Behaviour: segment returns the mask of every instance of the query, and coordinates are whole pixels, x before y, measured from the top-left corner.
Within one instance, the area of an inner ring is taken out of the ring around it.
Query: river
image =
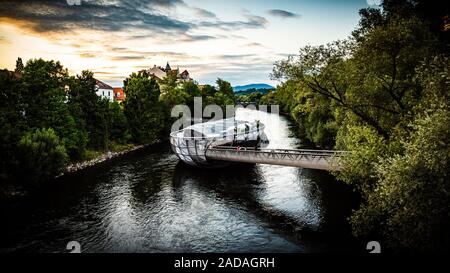
[[[221,169],[207,170],[192,168],[181,163],[171,151],[168,143],[162,143],[144,150],[80,172],[59,178],[50,186],[33,193],[21,200],[1,207],[0,252],[66,252],[66,243],[74,240],[80,242],[82,252],[336,252],[349,252],[362,251],[351,236],[347,218],[357,203],[357,197],[347,185],[337,181],[325,171],[267,165],[240,165]],[[237,116],[243,119],[260,119],[266,126],[266,133],[270,141],[269,148],[299,148],[303,146],[295,134],[295,128],[287,118],[273,114],[249,110],[239,110]]]

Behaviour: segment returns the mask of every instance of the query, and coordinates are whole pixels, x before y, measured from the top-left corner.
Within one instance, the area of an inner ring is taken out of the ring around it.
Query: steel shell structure
[[[264,125],[258,121],[252,122],[237,120],[232,118],[195,124],[178,131],[174,131],[170,135],[171,148],[182,161],[192,166],[205,167],[214,167],[222,165],[227,163],[208,159],[206,155],[207,149],[219,146],[248,146],[264,144],[268,142],[264,130]]]

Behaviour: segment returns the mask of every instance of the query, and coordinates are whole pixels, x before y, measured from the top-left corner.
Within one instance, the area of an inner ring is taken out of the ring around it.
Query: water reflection
[[[350,240],[345,218],[350,213],[352,196],[348,188],[337,182],[327,172],[266,165],[236,165],[225,169],[207,170],[193,168],[180,163],[177,158],[169,149],[168,144],[153,147],[149,150],[75,175],[61,178],[57,183],[24,201],[1,209],[1,215],[7,224],[1,227],[2,240],[1,251],[21,251],[62,252],[68,241],[78,240],[85,252],[290,252],[339,251],[352,250],[354,246]],[[288,120],[282,117],[244,110],[237,113],[249,119],[257,117],[266,124],[271,147],[296,148],[301,144],[292,134]]]

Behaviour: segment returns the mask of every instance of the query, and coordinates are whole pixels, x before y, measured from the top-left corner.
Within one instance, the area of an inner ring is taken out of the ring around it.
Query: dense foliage
[[[221,107],[224,112],[227,105],[234,105],[236,100],[233,90],[230,83],[219,78],[216,81],[217,86],[213,86],[208,84],[204,85],[199,85],[193,81],[177,83],[175,78],[170,76],[158,81],[161,89],[161,95],[160,100],[166,107],[167,112],[165,116],[170,117],[170,109],[176,105],[187,105],[191,110],[191,114],[194,114],[193,108],[194,106],[194,98],[197,97],[202,99],[202,106],[204,107],[207,105],[215,104]]]
[[[252,89],[252,90],[243,91],[239,92],[236,93],[236,99],[238,102],[245,103],[253,103],[257,105],[260,103],[260,100],[263,95],[268,93],[268,91],[256,91],[256,89]]]
[[[33,132],[30,132],[24,135],[19,142],[18,147],[18,156],[21,162],[21,177],[25,179],[25,181],[32,183],[36,186],[45,181],[48,177],[52,177],[61,174],[68,160],[68,157],[64,146],[59,139],[53,129],[37,129]]]
[[[450,106],[450,81],[448,51],[448,31],[443,31],[444,15],[438,6],[433,7],[422,1],[383,1],[383,9],[368,8],[360,12],[361,22],[349,39],[320,46],[308,46],[301,48],[298,54],[276,63],[272,77],[282,82],[277,89],[261,98],[261,103],[276,103],[297,122],[305,138],[322,147],[351,151],[341,162],[343,169],[335,174],[339,179],[354,186],[361,194],[363,202],[350,218],[354,234],[366,239],[377,238],[392,249],[445,250],[450,246],[450,191],[449,170],[450,146],[448,142],[450,130],[449,114]]]
[[[160,91],[156,80],[149,78],[146,73],[133,73],[127,80],[124,89],[127,98],[124,104],[124,113],[128,120],[132,138],[136,143],[148,143],[157,139],[160,135],[164,127],[164,123],[163,110],[162,106],[159,102]]]
[[[181,82],[172,74],[160,81],[151,77],[144,71],[133,73],[124,81],[124,90],[127,99],[121,104],[110,101],[97,95],[96,79],[91,71],[83,71],[80,75],[70,76],[67,70],[58,62],[39,59],[29,60],[25,66],[19,57],[15,71],[0,70],[0,97],[3,102],[0,106],[0,151],[1,155],[0,166],[0,191],[4,185],[16,184],[36,186],[63,172],[69,162],[91,159],[106,151],[123,150],[133,144],[147,144],[166,137],[171,124],[170,109],[177,104],[185,104],[193,107],[194,97],[202,97],[205,104],[217,103],[222,106],[234,103],[234,95],[230,84],[218,78],[217,87],[206,85],[201,88],[194,82]]]

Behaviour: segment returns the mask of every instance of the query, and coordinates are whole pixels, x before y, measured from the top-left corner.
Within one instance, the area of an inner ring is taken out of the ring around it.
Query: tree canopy
[[[262,97],[261,101],[280,104],[282,111],[289,113],[298,124],[304,137],[318,146],[350,151],[341,161],[343,169],[335,174],[339,179],[354,186],[361,194],[363,201],[360,207],[350,216],[354,234],[363,238],[379,238],[392,249],[433,250],[437,251],[449,248],[449,220],[450,209],[448,156],[450,152],[448,144],[450,125],[447,119],[450,108],[449,91],[450,78],[448,52],[448,34],[439,27],[443,21],[442,10],[437,6],[433,7],[423,1],[383,1],[383,9],[368,8],[360,11],[361,19],[359,25],[348,39],[319,46],[306,46],[300,49],[299,53],[276,63],[272,74],[273,78],[281,82],[276,91]]]

